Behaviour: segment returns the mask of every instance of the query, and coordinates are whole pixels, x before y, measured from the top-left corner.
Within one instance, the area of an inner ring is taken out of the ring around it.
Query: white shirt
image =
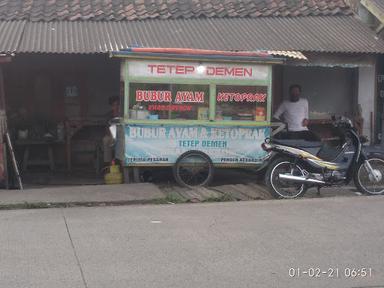
[[[275,113],[273,118],[281,119],[281,116],[288,125],[288,131],[301,131],[308,130],[308,128],[303,126],[302,123],[304,119],[308,119],[308,100],[301,98],[296,102],[292,102],[288,100],[283,101],[283,102]]]

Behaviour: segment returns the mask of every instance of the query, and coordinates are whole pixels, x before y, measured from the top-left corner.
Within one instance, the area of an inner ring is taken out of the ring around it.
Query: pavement
[[[31,188],[23,190],[0,190],[0,206],[7,207],[7,206],[29,204],[57,204],[76,204],[109,203],[122,204],[147,203],[163,199],[167,196],[155,185],[150,183],[138,183],[126,185],[92,185],[74,186],[52,187]]]
[[[296,287],[300,288],[317,287],[384,287],[384,221],[384,196],[363,197],[330,197],[313,199],[250,201],[169,205],[138,205],[111,207],[88,207],[0,211],[0,271],[1,287],[14,288],[26,287],[31,288],[60,287],[83,288],[117,288],[136,287],[145,288],[180,287],[191,288]]]
[[[52,186],[44,185],[40,186],[32,185],[26,185],[26,190],[0,190],[0,209],[42,208],[57,207],[88,206],[95,206],[116,205],[158,203],[208,202],[233,201],[262,200],[271,199],[271,195],[263,184],[261,179],[256,179],[254,171],[221,169],[217,171],[213,183],[209,187],[190,189],[178,186],[174,181],[171,173],[167,173],[162,170],[158,174],[154,174],[154,178],[152,183],[141,183],[114,185],[76,185]],[[350,196],[357,196],[357,192],[355,187],[338,187],[322,189],[321,197]],[[319,198],[315,189],[309,189],[304,197],[313,198]]]
[[[191,189],[182,187],[176,184],[163,184],[141,183],[114,185],[85,185],[71,186],[30,188],[23,190],[0,190],[0,209],[47,208],[82,206],[102,206],[142,204],[148,204],[152,203],[163,204],[169,203],[208,202],[239,201],[262,200],[270,200],[272,198],[265,186],[259,183],[249,182],[250,183],[229,184]],[[320,197],[315,189],[309,189],[304,197],[309,198],[330,197],[361,196],[354,187],[339,187],[335,188],[323,188]]]

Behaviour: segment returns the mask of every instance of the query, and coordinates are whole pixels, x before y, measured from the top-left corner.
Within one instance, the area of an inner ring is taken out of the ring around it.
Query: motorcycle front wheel
[[[302,183],[297,183],[290,181],[280,179],[279,174],[288,174],[294,176],[304,176],[304,169],[297,164],[295,164],[288,159],[277,159],[270,164],[266,172],[265,179],[266,184],[271,194],[274,198],[281,199],[291,199],[303,196],[307,189],[306,185]]]
[[[366,194],[373,195],[379,195],[384,194],[384,160],[379,158],[371,158],[367,160],[372,168],[375,175],[371,174],[366,167],[363,161],[357,168],[354,177],[355,184],[359,191]]]

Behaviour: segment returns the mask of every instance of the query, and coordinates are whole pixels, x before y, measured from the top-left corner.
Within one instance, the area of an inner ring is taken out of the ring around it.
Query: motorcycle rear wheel
[[[376,181],[370,174],[365,167],[363,162],[357,167],[354,177],[354,181],[356,186],[360,192],[370,195],[380,195],[384,194],[384,159],[378,158],[371,158],[367,160],[371,166],[378,174],[380,180]]]
[[[274,198],[281,199],[292,199],[300,197],[304,195],[307,189],[306,185],[302,183],[296,183],[284,180],[279,179],[279,173],[288,173],[295,176],[304,176],[304,169],[298,165],[293,163],[290,159],[280,158],[272,162],[268,167],[265,177],[265,182],[271,194]]]

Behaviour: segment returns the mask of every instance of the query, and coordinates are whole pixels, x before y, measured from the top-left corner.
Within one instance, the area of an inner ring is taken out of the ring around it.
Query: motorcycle
[[[328,148],[319,142],[315,142],[302,140],[291,140],[273,139],[267,138],[262,145],[263,150],[269,153],[265,178],[266,185],[274,198],[295,198],[303,196],[308,188],[316,187],[320,194],[320,188],[325,187],[347,185],[353,178],[356,188],[362,193],[373,195],[377,195],[384,194],[384,158],[381,153],[370,153],[363,145],[364,140],[357,133],[350,120],[343,117],[333,121],[335,128],[340,132],[341,142],[339,146],[334,149],[333,153],[324,153]]]

